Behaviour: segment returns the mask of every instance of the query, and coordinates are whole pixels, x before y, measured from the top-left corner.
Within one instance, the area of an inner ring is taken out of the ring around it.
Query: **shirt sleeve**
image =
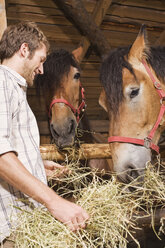
[[[13,87],[8,87],[10,86],[10,82],[8,85],[7,80],[7,79],[1,75],[0,80],[0,155],[4,154],[4,153],[12,151],[16,153],[17,156],[17,153],[12,146],[11,139],[10,140],[12,127],[13,103],[14,98],[13,95]]]

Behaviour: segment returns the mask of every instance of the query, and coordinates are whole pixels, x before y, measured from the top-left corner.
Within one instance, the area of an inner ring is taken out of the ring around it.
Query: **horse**
[[[47,59],[44,64],[44,73],[36,76],[34,83],[36,87],[38,96],[42,92],[44,97],[46,108],[48,114],[50,131],[54,140],[55,144],[60,148],[68,147],[73,145],[75,141],[77,127],[81,117],[84,111],[86,106],[85,101],[84,89],[81,84],[80,79],[80,68],[77,60],[74,52],[74,56],[73,54],[63,49],[55,50],[48,55]]]
[[[143,181],[144,177],[144,172],[148,161],[151,161],[153,156],[160,153],[159,152],[158,142],[161,134],[165,128],[165,106],[163,103],[165,96],[165,47],[158,47],[150,46],[147,37],[145,25],[142,25],[140,30],[134,42],[131,46],[117,48],[111,51],[102,61],[100,71],[100,80],[103,86],[103,89],[100,95],[99,100],[100,105],[107,111],[109,118],[109,136],[108,141],[112,155],[113,165],[113,170],[123,182],[128,183],[134,179]]]
[[[94,143],[94,139],[90,131],[90,127],[88,118],[85,112],[86,105],[85,100],[85,91],[81,84],[80,79],[80,74],[79,57],[81,57],[82,47],[79,47],[71,53],[63,49],[55,50],[49,54],[43,66],[44,70],[44,73],[36,76],[34,83],[37,91],[37,95],[40,96],[42,91],[45,102],[46,110],[48,115],[50,131],[53,138],[53,141],[59,149],[59,150],[67,147],[76,146],[81,142],[90,143]],[[92,159],[87,163],[90,167],[95,169],[108,171],[108,167],[107,162],[103,159],[95,160],[97,159]],[[82,137],[77,137],[77,130],[78,126],[82,131]]]

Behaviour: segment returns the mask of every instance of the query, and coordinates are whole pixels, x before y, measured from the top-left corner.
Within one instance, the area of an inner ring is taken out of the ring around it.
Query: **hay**
[[[51,179],[50,177],[49,180],[49,186],[55,190],[56,192],[57,193],[63,197],[67,198],[71,196],[73,196],[76,200],[77,196],[77,193],[78,195],[82,188],[87,187],[90,183],[93,177],[94,172],[88,167],[81,164],[82,163],[78,160],[70,160],[67,155],[65,161],[62,165],[66,166],[69,172],[69,173],[60,178],[57,178],[55,181],[53,178],[54,177],[53,174]],[[73,157],[73,154],[70,156]]]
[[[71,232],[67,227],[56,220],[46,211],[42,209],[36,209],[31,212],[23,211],[20,215],[19,227],[15,233],[15,247],[19,248],[32,247],[39,247],[68,248],[77,248],[82,247],[86,248],[109,247],[117,248],[118,246],[127,247],[127,236],[130,234],[129,227],[134,228],[134,224],[130,220],[131,215],[130,208],[130,204],[129,200],[126,204],[123,196],[120,189],[121,185],[115,181],[115,179],[108,182],[101,182],[96,179],[94,179],[90,186],[86,187],[80,194],[80,198],[77,203],[84,207],[87,210],[91,217],[88,223],[87,228],[76,233]],[[131,212],[133,209],[132,199],[131,202],[132,205]]]
[[[75,233],[70,231],[66,226],[53,218],[48,212],[43,209],[36,209],[31,212],[21,211],[19,218],[19,228],[14,230],[15,240],[15,247],[20,248],[44,248],[48,247],[53,248],[117,248],[119,247],[126,248],[130,237],[137,243],[137,247],[141,247],[134,235],[138,227],[135,220],[142,217],[138,215],[141,209],[146,216],[150,215],[153,216],[155,207],[159,207],[165,204],[165,187],[164,176],[155,167],[150,164],[147,165],[144,184],[142,185],[136,180],[127,185],[117,182],[115,176],[112,176],[111,180],[103,180],[93,173],[92,182],[88,183],[88,185],[83,184],[83,189],[79,190],[76,182],[76,195],[77,203],[87,210],[90,216],[86,230],[81,230]],[[134,191],[130,192],[128,187],[134,188]],[[154,229],[154,223],[152,222],[152,225]]]

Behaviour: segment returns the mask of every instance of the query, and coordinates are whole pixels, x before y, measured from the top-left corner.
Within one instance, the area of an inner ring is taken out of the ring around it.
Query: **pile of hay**
[[[146,170],[145,180],[143,185],[140,185],[137,179],[128,185],[125,185],[116,181],[116,177],[112,176],[111,180],[102,180],[93,173],[92,182],[79,191],[76,190],[77,203],[87,210],[90,216],[89,221],[85,230],[81,230],[75,233],[70,231],[67,227],[56,220],[46,211],[43,209],[36,209],[31,212],[21,211],[19,218],[19,228],[14,230],[15,242],[15,247],[20,248],[34,247],[35,248],[105,248],[126,248],[129,241],[130,237],[137,243],[137,247],[141,247],[134,235],[138,227],[133,216],[138,216],[139,211],[143,210],[144,216],[152,215],[156,206],[163,206],[165,203],[165,183],[163,174],[161,174],[151,165],[149,165]],[[129,187],[134,188],[134,191],[130,192]]]

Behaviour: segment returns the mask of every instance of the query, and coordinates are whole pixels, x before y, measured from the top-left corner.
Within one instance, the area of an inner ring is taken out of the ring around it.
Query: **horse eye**
[[[139,93],[139,89],[133,89],[130,94],[130,98],[132,98],[136,97]]]
[[[74,76],[74,79],[79,79],[80,77],[80,73],[76,73]]]

